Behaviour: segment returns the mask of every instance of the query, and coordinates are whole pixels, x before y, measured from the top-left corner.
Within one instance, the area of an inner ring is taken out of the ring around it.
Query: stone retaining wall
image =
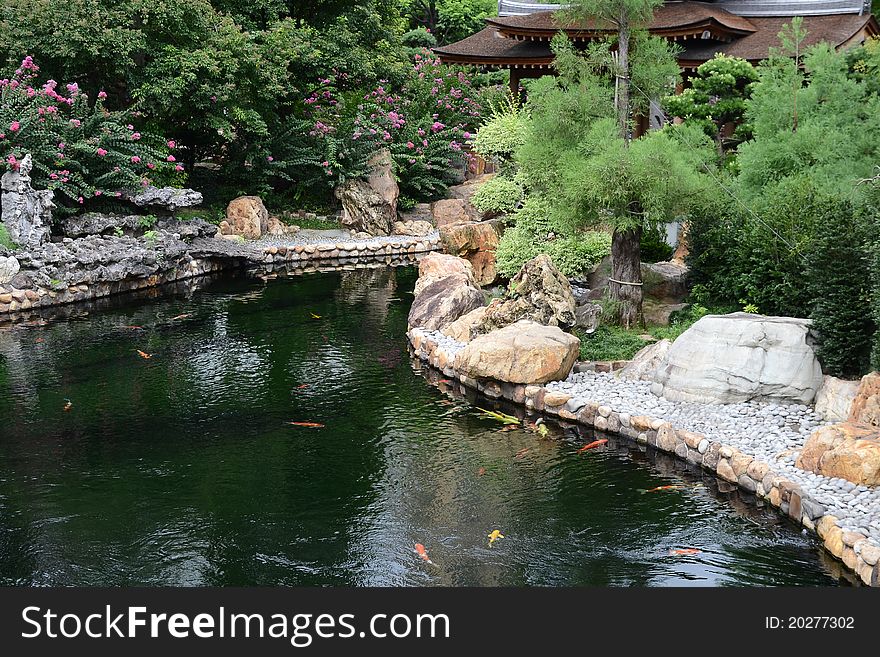
[[[262,246],[258,243],[248,243],[249,251],[246,255],[201,257],[186,256],[176,260],[159,273],[146,277],[128,277],[118,280],[66,285],[60,283],[52,288],[18,289],[10,284],[0,286],[0,315],[26,311],[101,298],[117,294],[137,291],[229,269],[274,265],[297,268],[303,270],[326,271],[348,265],[367,262],[394,264],[393,260],[402,258],[414,262],[422,254],[439,249],[439,236],[421,238],[394,237],[388,240],[366,240],[331,243]]]
[[[414,327],[407,334],[416,356],[449,377],[491,398],[503,398],[532,410],[603,431],[614,433],[676,456],[713,473],[720,478],[750,493],[761,497],[797,523],[818,534],[827,550],[868,586],[880,586],[880,547],[860,532],[841,530],[836,516],[825,514],[823,506],[805,494],[801,487],[772,471],[770,464],[757,460],[733,447],[708,439],[705,435],[675,428],[669,422],[643,415],[637,416],[617,412],[599,400],[580,402],[561,392],[548,390],[542,385],[521,385],[489,380],[476,380],[453,370],[453,357],[433,337]]]

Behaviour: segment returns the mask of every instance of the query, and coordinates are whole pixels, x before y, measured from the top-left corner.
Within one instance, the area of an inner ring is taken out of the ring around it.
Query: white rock
[[[860,381],[849,381],[825,375],[823,383],[816,396],[815,409],[825,420],[842,422],[848,419],[852,404],[856,396]]]

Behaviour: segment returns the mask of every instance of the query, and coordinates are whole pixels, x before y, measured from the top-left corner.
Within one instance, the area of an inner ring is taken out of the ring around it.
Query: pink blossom
[[[267,156],[267,161],[270,162],[274,161],[274,160],[273,156],[269,155],[271,156]]]
[[[97,97],[102,100],[107,98],[107,96],[106,92],[102,90],[102,91],[99,92]]]
[[[329,167],[329,162],[327,161],[325,161],[321,163],[322,168],[323,167]]]
[[[444,129],[445,125],[439,121],[435,121],[433,125],[431,126],[431,130],[434,132],[438,132]]]
[[[81,123],[82,122],[78,119],[71,119],[70,122],[74,127],[80,127]]]
[[[76,94],[79,90],[78,84],[76,83],[71,83],[66,85],[68,92],[72,94]]]
[[[131,157],[131,162],[136,164],[139,163],[140,163],[141,159],[139,156],[136,155]]]
[[[412,141],[408,141],[410,142],[407,142],[406,147],[409,149],[413,149],[415,146],[413,142]]]
[[[185,168],[181,165],[179,164],[175,166],[175,171],[182,172],[184,169]]]
[[[152,170],[155,169],[155,164],[153,163],[147,163],[146,165],[148,169]]]
[[[96,152],[98,156],[102,157],[107,156],[108,152],[107,150],[102,148],[98,148]]]
[[[131,136],[131,139],[135,141],[140,140],[141,136],[142,135],[138,132],[134,132]]]
[[[9,155],[7,158],[7,163],[11,165],[14,169],[17,169],[19,165],[14,155]]]
[[[84,202],[84,200],[82,196],[78,197],[78,202],[81,204],[85,203]]]
[[[17,121],[13,121],[10,125],[10,131],[13,132],[20,130],[20,123]]]
[[[65,148],[65,144],[62,142],[58,144],[58,148],[59,150],[63,150]]]
[[[173,140],[169,140],[167,143],[168,148],[173,149],[176,147],[176,142]]]
[[[172,155],[168,155],[166,159],[169,162],[175,162],[176,160],[176,158]]]
[[[95,190],[94,195],[97,197],[102,195],[102,191],[100,190]]]

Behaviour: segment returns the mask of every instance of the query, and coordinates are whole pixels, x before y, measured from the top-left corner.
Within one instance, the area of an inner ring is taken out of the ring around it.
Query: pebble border
[[[173,263],[163,272],[147,277],[127,278],[117,281],[88,284],[83,283],[60,288],[18,289],[9,285],[0,285],[0,315],[20,312],[102,298],[111,295],[141,290],[230,269],[268,265],[300,265],[304,268],[314,264],[316,269],[327,271],[353,264],[374,261],[390,263],[396,258],[403,258],[414,262],[423,254],[441,249],[439,235],[434,234],[426,237],[411,237],[393,236],[385,240],[360,240],[307,244],[265,246],[255,243],[254,253],[247,256],[214,257],[181,259]]]
[[[637,416],[618,412],[600,402],[574,399],[566,393],[550,390],[541,385],[514,384],[492,380],[476,380],[453,369],[454,354],[448,353],[429,331],[412,327],[406,334],[416,356],[447,376],[491,398],[502,398],[532,410],[603,431],[614,433],[674,455],[706,470],[745,491],[765,499],[785,515],[819,536],[825,549],[839,560],[865,584],[874,587],[880,586],[880,547],[861,532],[841,530],[836,516],[825,514],[823,506],[805,494],[799,485],[772,471],[770,465],[723,443],[709,440],[705,435],[673,427],[669,422],[643,415]]]

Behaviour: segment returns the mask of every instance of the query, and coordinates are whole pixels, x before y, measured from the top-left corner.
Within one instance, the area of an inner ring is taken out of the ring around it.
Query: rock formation
[[[397,217],[397,205],[399,194],[399,188],[393,174],[390,152],[386,150],[375,155],[370,162],[372,169],[367,179],[354,179],[347,181],[335,190],[335,194],[343,206],[342,225],[357,233],[363,232],[374,236],[391,234]]]
[[[30,172],[32,168],[32,159],[30,154],[23,157],[17,170],[7,171],[0,180],[0,216],[12,242],[21,247],[34,248],[49,240],[51,228],[51,211],[54,206],[52,200],[54,195],[51,190],[34,190],[31,186]]]

